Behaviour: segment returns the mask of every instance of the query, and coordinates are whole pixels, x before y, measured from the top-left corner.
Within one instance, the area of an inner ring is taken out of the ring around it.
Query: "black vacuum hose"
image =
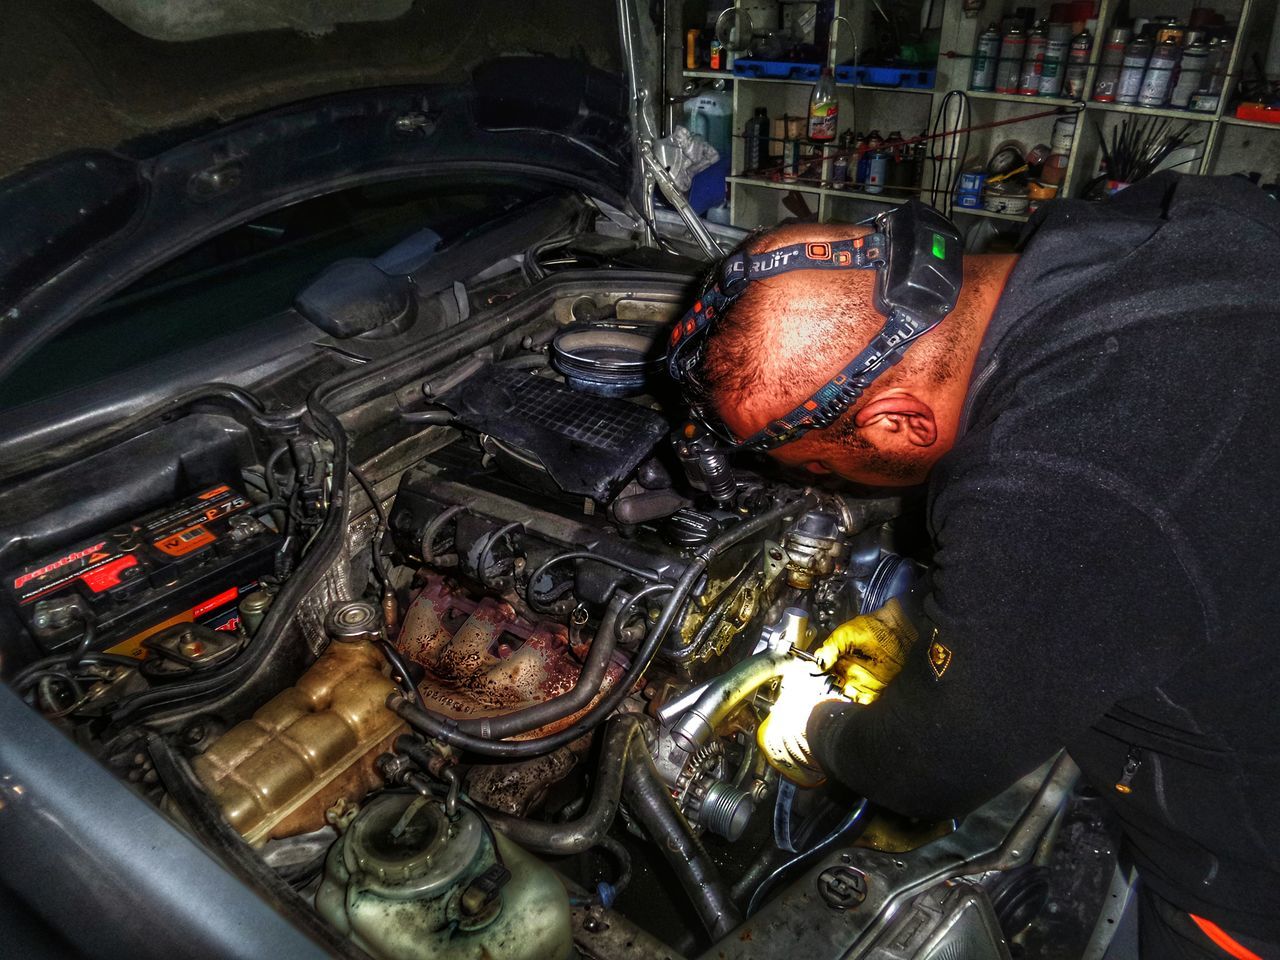
[[[725,937],[743,921],[720,876],[718,869],[678,808],[669,790],[661,780],[647,751],[632,750],[627,756],[625,781],[627,805],[666,858],[712,939],[717,941]]]
[[[643,721],[638,714],[624,713],[610,721],[598,762],[595,784],[587,809],[576,820],[560,823],[532,820],[489,810],[484,814],[492,826],[526,849],[542,854],[565,856],[582,853],[599,844],[613,824],[621,798],[626,760],[631,753],[645,753],[646,747],[643,736]],[[422,765],[413,753],[401,749],[403,737],[396,742],[396,749]]]

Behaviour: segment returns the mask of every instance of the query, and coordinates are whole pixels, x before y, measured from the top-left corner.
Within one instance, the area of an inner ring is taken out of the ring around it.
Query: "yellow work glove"
[[[806,727],[813,709],[821,702],[839,698],[831,691],[830,678],[819,670],[813,662],[796,658],[788,661],[783,665],[778,699],[757,729],[757,742],[767,762],[789,780],[803,787],[813,787],[825,781],[825,775],[813,757],[807,738]]]
[[[900,671],[912,646],[919,639],[916,630],[896,598],[874,612],[859,616],[839,626],[814,653],[818,666],[831,674],[837,687],[843,694],[859,704],[870,704]]]

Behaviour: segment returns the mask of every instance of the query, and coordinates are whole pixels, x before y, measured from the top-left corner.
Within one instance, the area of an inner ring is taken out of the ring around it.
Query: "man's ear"
[[[932,407],[910,394],[894,393],[873,400],[858,411],[855,417],[855,424],[870,442],[882,449],[891,448],[905,443],[917,447],[926,448],[936,444],[938,437],[938,428]]]

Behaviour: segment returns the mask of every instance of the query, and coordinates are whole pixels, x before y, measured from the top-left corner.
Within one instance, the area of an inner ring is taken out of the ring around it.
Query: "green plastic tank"
[[[358,813],[327,854],[323,879],[314,900],[317,911],[370,955],[381,960],[535,960],[568,960],[573,954],[568,896],[552,870],[503,837],[493,834],[475,811],[460,805],[451,821],[439,801],[411,794],[387,793],[377,797]]]

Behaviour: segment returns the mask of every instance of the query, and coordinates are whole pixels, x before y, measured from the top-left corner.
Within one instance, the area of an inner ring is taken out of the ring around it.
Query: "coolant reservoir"
[[[565,960],[573,955],[568,896],[552,870],[501,836],[492,834],[474,811],[462,805],[451,821],[439,802],[410,794],[388,793],[376,797],[355,818],[327,855],[324,876],[316,895],[316,911],[377,960],[446,960]]]

